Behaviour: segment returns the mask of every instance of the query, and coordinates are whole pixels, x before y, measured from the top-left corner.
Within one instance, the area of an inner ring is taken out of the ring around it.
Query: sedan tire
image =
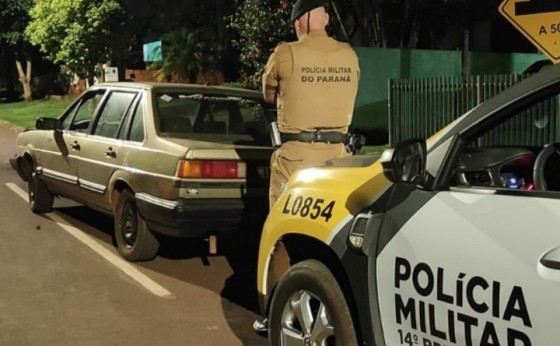
[[[280,281],[273,295],[269,317],[269,336],[272,345],[358,345],[357,340],[350,312],[341,289],[336,280],[325,265],[315,260],[307,260],[294,265]]]
[[[155,236],[149,229],[137,208],[134,194],[128,190],[123,190],[119,198],[116,209],[115,218],[115,239],[119,253],[126,259],[130,261],[143,261],[152,260],[157,255],[160,245],[158,240]]]
[[[33,172],[28,180],[28,195],[29,205],[32,212],[38,214],[51,212],[53,210],[54,196],[49,190],[46,185],[43,181],[39,179],[37,173]]]

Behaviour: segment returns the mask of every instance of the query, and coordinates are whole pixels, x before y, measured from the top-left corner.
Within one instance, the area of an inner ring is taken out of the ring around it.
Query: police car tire
[[[40,180],[37,174],[33,172],[28,180],[28,191],[29,205],[32,212],[38,214],[51,212],[53,210],[54,196],[49,190],[44,182]]]
[[[295,265],[285,274],[278,284],[272,299],[269,317],[269,339],[272,345],[285,345],[282,341],[283,316],[286,309],[290,307],[290,299],[301,291],[308,292],[320,301],[326,308],[331,323],[334,328],[335,342],[336,345],[358,345],[354,327],[349,309],[344,298],[344,295],[339,285],[334,277],[325,265],[316,260],[306,260]]]
[[[159,250],[160,245],[158,240],[150,230],[137,208],[136,201],[134,195],[131,191],[125,189],[121,193],[117,205],[114,219],[115,223],[115,239],[119,253],[128,261],[147,261],[155,258]],[[129,239],[132,234],[135,239]]]

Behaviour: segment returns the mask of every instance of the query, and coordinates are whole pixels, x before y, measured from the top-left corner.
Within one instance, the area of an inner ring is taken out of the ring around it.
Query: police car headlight
[[[352,247],[356,249],[360,249],[362,248],[364,239],[363,240],[363,235],[350,235],[349,238],[349,242]]]
[[[364,247],[365,241],[368,234],[379,234],[384,217],[384,213],[363,213],[356,216],[349,233],[347,241],[349,248],[357,252],[364,254],[368,253],[367,244],[365,249]]]
[[[369,214],[362,214],[357,216],[352,225],[348,238],[348,242],[351,248],[357,250],[361,250],[363,245],[365,232],[366,232],[368,222],[372,216]]]

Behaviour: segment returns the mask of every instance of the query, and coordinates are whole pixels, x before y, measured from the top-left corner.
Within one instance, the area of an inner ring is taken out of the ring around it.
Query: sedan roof
[[[110,82],[106,83],[97,84],[97,87],[112,87],[135,88],[154,90],[188,90],[189,92],[206,93],[210,92],[216,94],[220,94],[243,97],[258,98],[262,98],[262,94],[255,90],[240,88],[220,86],[215,86],[195,84],[179,83],[148,82],[147,82]]]

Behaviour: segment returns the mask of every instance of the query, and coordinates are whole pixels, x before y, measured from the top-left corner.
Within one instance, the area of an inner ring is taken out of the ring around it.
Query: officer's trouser
[[[271,159],[271,171],[269,195],[270,209],[279,197],[282,185],[286,183],[290,176],[297,170],[312,167],[319,166],[326,161],[336,158],[350,155],[346,150],[345,145],[341,143],[334,144],[324,143],[310,143],[291,141],[283,144],[278,148],[274,152]]]

